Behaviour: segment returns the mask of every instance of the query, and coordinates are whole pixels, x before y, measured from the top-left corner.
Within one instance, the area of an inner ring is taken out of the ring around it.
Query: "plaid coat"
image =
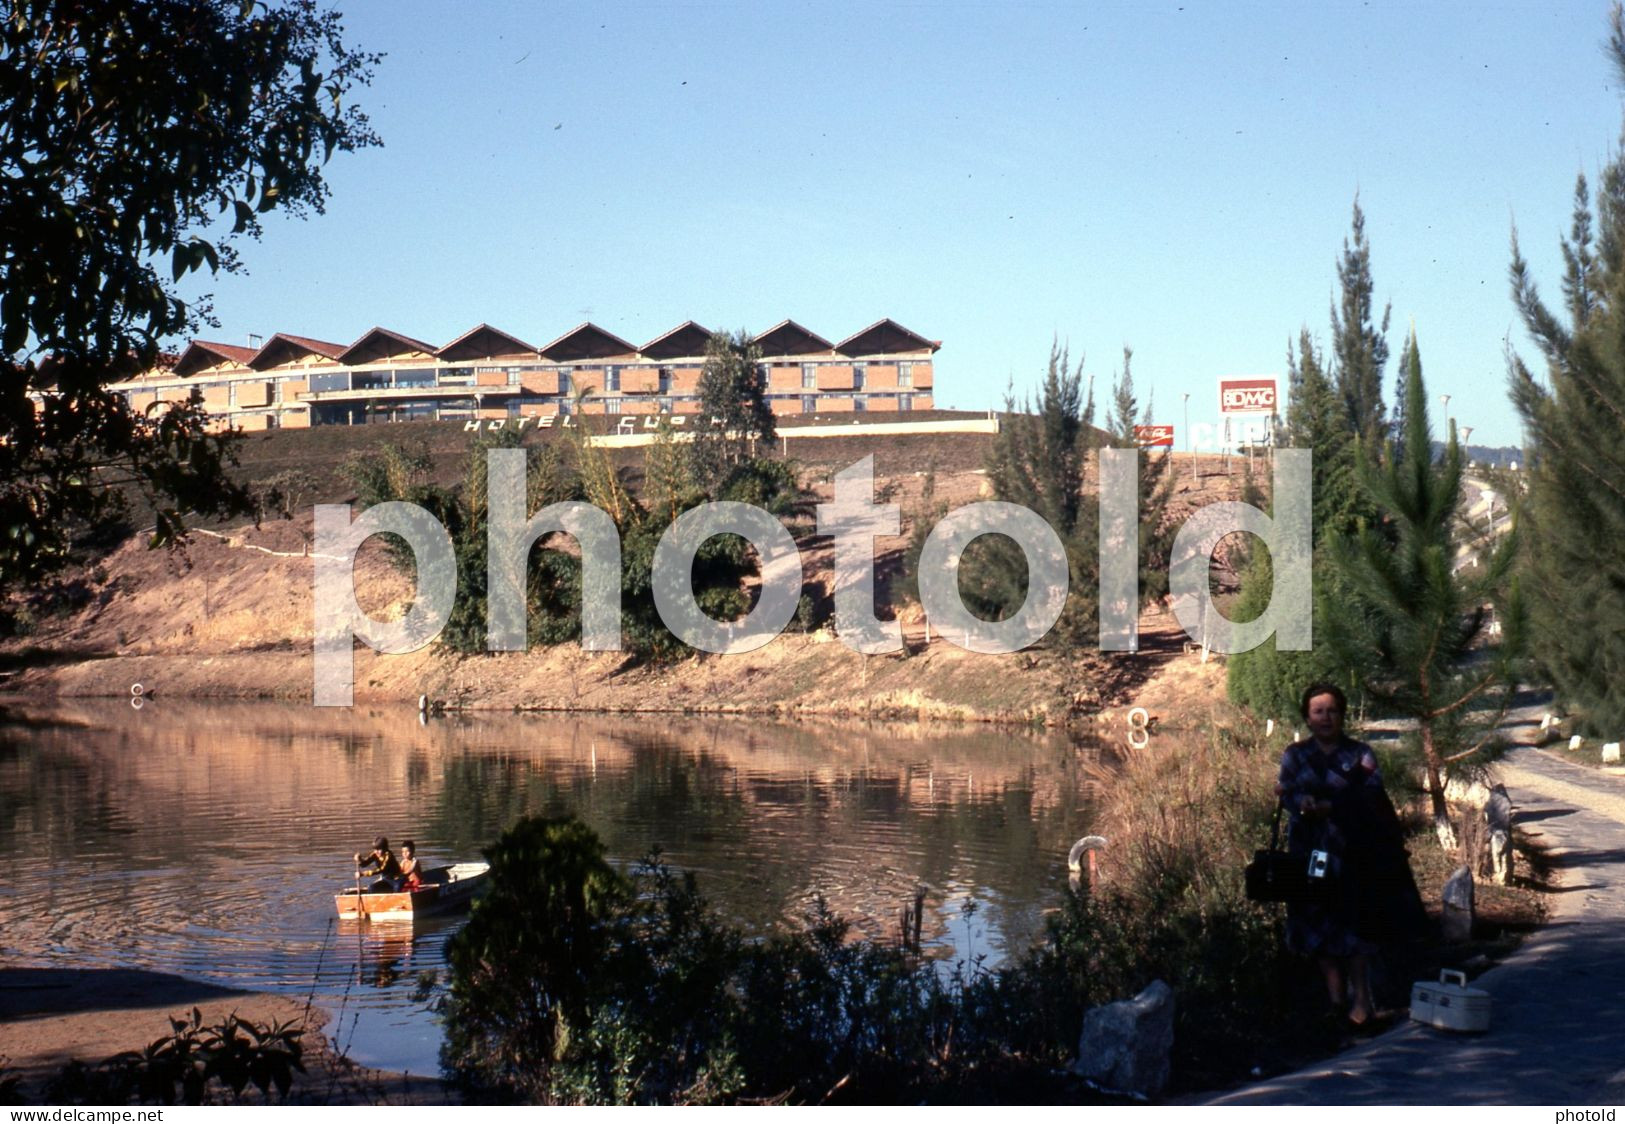
[[[1306,856],[1312,850],[1328,852],[1328,874],[1335,888],[1348,887],[1357,877],[1362,855],[1352,853],[1335,809],[1346,804],[1359,788],[1383,789],[1380,771],[1371,747],[1345,736],[1332,754],[1323,754],[1312,737],[1292,744],[1283,752],[1278,779],[1285,790],[1281,799],[1290,816],[1289,851]],[[1351,893],[1336,893],[1326,902],[1290,904],[1287,919],[1287,946],[1298,954],[1343,957],[1374,951],[1375,945],[1360,936],[1359,904]],[[1335,812],[1329,816],[1305,816],[1301,811],[1308,798],[1332,801]]]

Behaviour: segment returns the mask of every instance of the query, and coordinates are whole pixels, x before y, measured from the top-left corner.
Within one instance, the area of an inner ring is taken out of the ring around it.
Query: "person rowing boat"
[[[390,849],[387,838],[380,835],[374,839],[372,851],[366,854],[356,853],[355,858],[358,880],[361,876],[377,874],[379,878],[367,888],[372,892],[394,892],[399,889],[403,874],[401,864]]]

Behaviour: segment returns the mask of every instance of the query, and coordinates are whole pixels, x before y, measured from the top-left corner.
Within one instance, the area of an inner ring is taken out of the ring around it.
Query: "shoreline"
[[[138,1051],[172,1033],[170,1018],[187,1018],[195,1007],[208,1027],[232,1014],[263,1025],[276,1021],[304,1026],[304,1075],[297,1075],[286,1101],[273,1100],[269,1103],[358,1105],[456,1103],[440,1078],[394,1073],[362,1067],[335,1053],[323,1030],[331,1018],[326,1010],[294,997],[224,987],[162,972],[127,967],[107,968],[47,967],[3,963],[0,972],[0,1077],[19,1077],[19,1090],[29,1103],[42,1104],[44,1087],[72,1059],[90,1065],[125,1051]],[[243,1103],[267,1103],[252,1087],[244,1094]]]
[[[429,651],[390,656],[357,651],[353,705],[418,705],[422,698],[434,713],[485,712],[596,715],[726,715],[791,720],[802,718],[864,719],[974,725],[1063,727],[1089,724],[1152,679],[1168,655],[1161,635],[1148,636],[1142,653],[1105,656],[1057,652],[989,656],[966,652],[938,639],[886,657],[865,657],[822,635],[785,636],[758,652],[724,658],[691,656],[666,664],[630,664],[618,653],[588,653],[557,648],[510,654],[464,657]],[[308,651],[96,655],[33,648],[10,654],[18,669],[0,680],[0,694],[32,701],[84,698],[176,698],[200,701],[279,701],[313,706],[313,659]]]
[[[788,633],[751,652],[724,656],[697,654],[662,663],[636,663],[620,652],[584,652],[571,643],[523,652],[463,655],[427,648],[399,655],[381,655],[363,647],[353,654],[353,705],[416,705],[425,698],[430,712],[733,716],[792,721],[805,718],[1003,727],[1087,728],[1105,720],[1111,710],[1143,702],[1169,673],[1184,667],[1220,668],[1222,659],[1202,665],[1183,629],[1167,610],[1154,606],[1141,615],[1139,651],[1121,652],[1043,648],[999,655],[972,653],[934,635],[927,641],[923,622],[904,622],[902,651],[869,657],[849,649],[830,632]],[[246,649],[208,650],[199,644],[170,651],[94,650],[42,638],[42,643],[0,645],[0,694],[30,701],[82,698],[128,698],[230,701],[264,700],[314,706],[314,655],[309,643],[286,642]],[[1190,700],[1168,699],[1179,710]]]

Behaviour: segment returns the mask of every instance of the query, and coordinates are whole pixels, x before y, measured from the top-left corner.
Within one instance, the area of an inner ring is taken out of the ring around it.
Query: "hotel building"
[[[690,320],[638,347],[588,322],[539,348],[483,323],[440,347],[382,328],[373,328],[349,345],[278,333],[255,348],[193,340],[171,366],[113,386],[138,410],[186,398],[195,387],[220,426],[248,430],[436,419],[492,419],[569,413],[577,387],[592,389],[580,408],[586,414],[690,414],[698,411],[698,386],[710,331]],[[933,355],[941,346],[886,318],[834,343],[788,319],[754,337],[772,410],[780,415],[931,409],[933,402]]]

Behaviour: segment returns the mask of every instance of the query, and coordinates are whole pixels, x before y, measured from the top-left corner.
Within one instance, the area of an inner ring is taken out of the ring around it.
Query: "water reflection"
[[[331,895],[350,880],[348,857],[376,833],[414,840],[428,865],[471,857],[522,814],[575,812],[601,833],[613,861],[630,864],[657,846],[675,866],[692,869],[722,913],[758,931],[801,912],[816,892],[874,936],[889,935],[917,883],[928,887],[923,936],[945,956],[999,956],[1034,940],[1066,880],[1066,849],[1088,826],[1081,764],[1088,751],[1061,735],[896,726],[783,724],[756,721],[485,715],[419,722],[411,710],[319,711],[301,704],[203,705],[150,699],[140,712],[119,704],[35,707],[50,723],[0,731],[0,856],[14,875],[0,883],[0,956],[11,962],[139,965],[224,983],[306,994],[339,1016],[334,1032],[360,1061],[420,1072],[435,1069],[438,1030],[411,993],[420,973],[438,970],[454,918],[401,929],[336,924]]]

